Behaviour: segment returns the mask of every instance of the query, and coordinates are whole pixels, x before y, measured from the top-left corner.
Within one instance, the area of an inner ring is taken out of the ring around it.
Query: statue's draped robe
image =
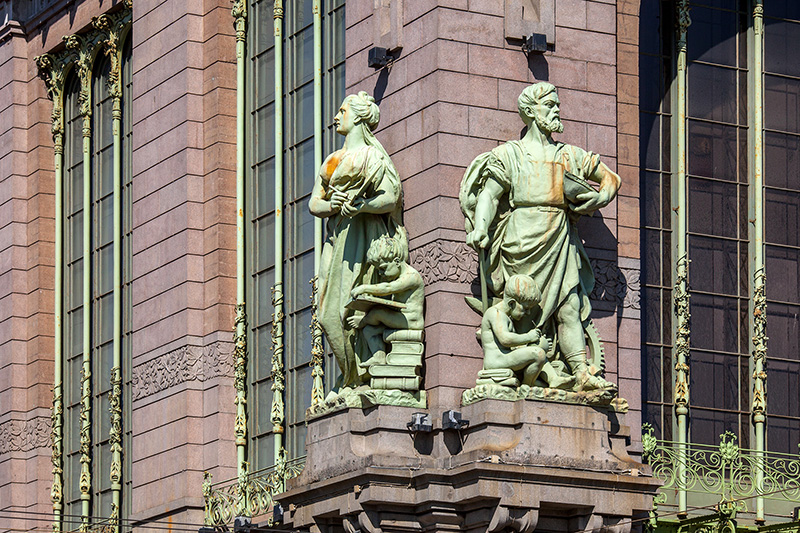
[[[460,199],[467,221],[467,232],[474,228],[474,211],[478,196],[489,179],[496,181],[505,191],[489,229],[490,244],[485,268],[489,289],[499,298],[502,294],[505,282],[511,275],[520,274],[532,276],[542,292],[541,313],[531,318],[537,327],[544,327],[573,289],[577,286],[581,307],[581,319],[586,321],[591,311],[589,298],[594,282],[593,272],[573,220],[569,217],[569,207],[563,193],[563,176],[565,171],[583,178],[592,175],[601,163],[598,156],[574,146],[558,143],[552,160],[535,161],[519,141],[510,141],[476,158],[466,172],[461,190]]]
[[[402,225],[402,197],[400,180],[396,170],[387,156],[380,150],[370,145],[362,148],[345,152],[330,176],[325,174],[325,164],[321,173],[324,200],[329,200],[335,189],[348,195],[351,200],[359,198],[368,199],[378,195],[383,190],[392,190],[396,192],[398,200],[391,212],[381,215],[362,213],[350,218],[337,213],[327,219],[327,239],[323,245],[322,258],[319,273],[319,319],[330,347],[341,369],[341,386],[358,386],[360,382],[358,363],[371,357],[369,353],[359,353],[366,348],[365,343],[355,343],[356,332],[346,324],[346,319],[354,313],[345,308],[353,288],[364,283],[373,283],[372,270],[366,262],[367,250],[373,241],[383,235],[389,235],[400,242],[407,261],[408,245],[405,230]]]

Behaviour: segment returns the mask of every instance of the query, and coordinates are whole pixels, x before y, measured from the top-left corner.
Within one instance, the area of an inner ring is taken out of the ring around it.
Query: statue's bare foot
[[[617,385],[598,376],[593,376],[586,370],[577,372],[575,376],[576,384],[575,388],[576,392],[585,391],[605,389],[608,390],[617,390]]]
[[[552,378],[551,378],[548,384],[548,388],[557,389],[569,389],[574,385],[575,381],[575,376],[557,376]]]
[[[352,316],[346,319],[347,323],[351,328],[356,329],[360,329],[364,316]]]

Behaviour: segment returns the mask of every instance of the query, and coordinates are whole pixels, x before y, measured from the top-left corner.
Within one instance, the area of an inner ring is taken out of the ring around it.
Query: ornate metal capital
[[[236,41],[244,42],[246,38],[247,18],[247,4],[245,0],[233,0],[233,4],[231,12],[234,19],[234,26],[236,33]]]
[[[86,124],[91,115],[91,73],[92,63],[99,40],[99,34],[94,34],[82,35],[75,34],[63,37],[67,50],[72,51],[75,55],[74,60],[80,84],[80,89],[78,97],[79,107],[79,114],[84,117],[84,123]],[[84,137],[90,134],[85,125],[84,129]]]
[[[129,8],[110,15],[106,14],[92,18],[92,24],[99,32],[100,43],[104,49],[104,53],[109,57],[111,64],[108,81],[109,94],[115,99],[115,112],[122,96],[121,53],[121,36],[131,21],[131,12]],[[115,119],[121,119],[121,107],[119,116],[114,116]]]

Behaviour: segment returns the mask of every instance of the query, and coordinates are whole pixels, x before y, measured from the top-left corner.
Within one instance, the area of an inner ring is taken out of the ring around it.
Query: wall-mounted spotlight
[[[394,57],[388,48],[374,47],[368,51],[368,66],[377,69],[387,66],[390,62],[394,60]]]
[[[469,421],[462,418],[461,413],[453,410],[448,410],[442,413],[442,429],[451,429],[460,430],[469,426]]]
[[[430,414],[426,413],[418,412],[412,414],[411,421],[407,423],[407,428],[412,432],[423,432],[427,433],[432,431],[433,428]]]
[[[524,39],[522,49],[525,54],[538,53],[536,54],[547,52],[547,40],[545,34],[534,33]]]
[[[235,532],[248,533],[251,528],[251,518],[244,516],[238,516],[234,518],[233,531]]]

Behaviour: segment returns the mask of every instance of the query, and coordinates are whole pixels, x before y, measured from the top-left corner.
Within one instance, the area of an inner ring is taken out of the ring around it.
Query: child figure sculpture
[[[531,277],[523,275],[513,275],[506,282],[502,300],[487,310],[483,316],[481,326],[481,340],[484,352],[484,370],[478,382],[493,378],[501,378],[501,383],[506,382],[502,378],[518,383],[510,371],[523,371],[523,384],[532,386],[537,378],[546,380],[551,388],[559,388],[575,380],[571,375],[562,377],[548,361],[547,353],[550,349],[550,340],[543,336],[538,328],[522,333],[516,333],[514,323],[522,319],[538,306],[541,298],[541,292]],[[505,374],[497,371],[507,370]]]
[[[360,364],[367,367],[376,364],[386,364],[386,354],[383,332],[387,329],[398,330],[423,330],[424,283],[421,274],[404,260],[402,250],[396,239],[384,235],[372,242],[367,252],[367,261],[376,271],[381,282],[374,284],[366,284],[358,286],[351,291],[351,296],[355,299],[362,295],[377,297],[391,297],[391,301],[399,305],[394,308],[376,304],[363,315],[357,314],[348,318],[348,325],[353,328],[362,330],[362,337],[367,344],[372,357]]]

